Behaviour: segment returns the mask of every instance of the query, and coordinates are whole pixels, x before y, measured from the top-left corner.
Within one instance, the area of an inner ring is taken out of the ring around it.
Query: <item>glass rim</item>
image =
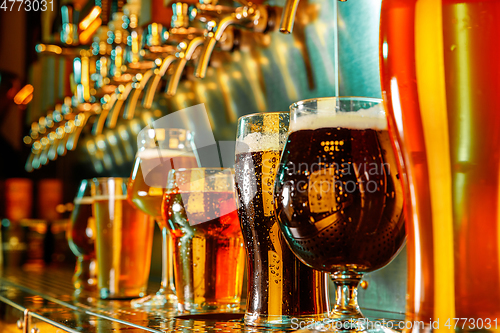
[[[183,171],[200,170],[221,171],[227,170],[235,172],[234,171],[234,168],[215,167],[193,167],[191,168],[182,168],[172,169],[168,172],[171,173]]]
[[[267,115],[267,114],[271,115],[290,114],[290,110],[286,111],[277,111],[265,112],[261,112],[253,113],[239,117],[237,121],[238,123],[242,120],[245,119],[262,115]]]
[[[193,133],[195,132],[189,129],[184,128],[170,127],[167,128],[163,127],[151,127],[151,125],[147,125],[146,127],[148,127],[148,130],[163,130],[167,131],[171,130],[184,131],[189,133]]]
[[[369,97],[357,96],[339,96],[337,97],[334,96],[330,97],[325,97],[313,98],[307,99],[292,103],[289,107],[290,111],[293,111],[297,109],[301,106],[305,107],[307,108],[306,104],[313,102],[331,100],[337,99],[342,100],[350,100],[363,101],[380,103],[384,102],[382,98]]]
[[[95,177],[88,180],[95,182],[96,181],[100,181],[114,179],[120,179],[125,181],[129,181],[127,180],[131,177],[116,177],[110,176],[112,177]]]

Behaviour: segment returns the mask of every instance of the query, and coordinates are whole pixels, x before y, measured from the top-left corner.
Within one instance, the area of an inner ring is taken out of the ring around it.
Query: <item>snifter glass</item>
[[[341,97],[300,101],[292,105],[289,134],[275,182],[275,207],[282,231],[291,249],[304,264],[330,274],[336,288],[336,302],[329,316],[332,321],[326,327],[335,330],[371,330],[370,322],[363,317],[357,302],[357,287],[364,273],[371,272],[385,266],[397,255],[405,240],[402,187],[399,178],[399,166],[398,156],[394,154],[387,129],[387,120],[380,100],[370,98]]]
[[[248,286],[246,311],[244,320],[246,325],[261,327],[284,328],[293,328],[293,321],[319,321],[326,318],[328,312],[327,275],[312,269],[301,263],[289,249],[282,235],[275,213],[273,202],[273,192],[275,176],[280,162],[280,157],[287,138],[289,123],[289,112],[267,112],[243,116],[238,121],[235,167],[235,176],[238,204],[238,213],[243,234],[247,256]]]
[[[138,151],[128,186],[128,198],[136,207],[154,218],[162,231],[162,273],[161,288],[156,295],[151,295],[141,299],[132,301],[133,307],[154,306],[161,306],[168,302],[174,303],[176,299],[173,272],[172,241],[161,212],[161,208],[164,192],[167,182],[168,172],[174,168],[182,168],[197,167],[199,163],[193,139],[193,134],[189,130],[177,128],[147,128],[138,133]]]

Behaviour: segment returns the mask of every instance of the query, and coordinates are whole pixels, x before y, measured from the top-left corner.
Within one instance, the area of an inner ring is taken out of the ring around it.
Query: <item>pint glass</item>
[[[500,2],[488,0],[383,0],[381,16],[380,57],[383,93],[395,141],[401,148],[409,181],[408,204],[408,276],[407,319],[448,330],[488,330],[497,331],[500,319],[500,139],[500,114],[498,104],[500,81]]]
[[[232,169],[195,168],[191,169],[180,169],[170,171],[162,209],[173,239],[174,267],[178,310],[189,312],[222,311],[238,310],[240,306],[244,267],[244,258],[243,239],[241,233],[234,194],[234,175]]]
[[[314,270],[301,263],[290,250],[280,230],[273,204],[273,193],[275,177],[280,161],[280,156],[287,138],[289,119],[289,112],[274,112],[248,115],[240,118],[238,122],[235,169],[235,176],[239,207],[238,211],[247,253],[248,288],[245,324],[253,326],[290,328],[293,320],[320,320],[327,315],[328,308],[327,283],[326,274]]]
[[[95,178],[92,183],[93,206],[96,223],[96,252],[98,267],[98,287],[101,299],[112,299],[142,297],[146,291],[151,260],[152,241],[154,226],[148,215],[136,209],[127,201],[126,178]]]

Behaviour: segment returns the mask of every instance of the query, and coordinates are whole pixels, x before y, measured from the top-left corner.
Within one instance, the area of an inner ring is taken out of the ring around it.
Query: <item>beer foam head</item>
[[[236,144],[236,154],[240,153],[247,152],[270,151],[268,150],[278,151],[282,150],[286,142],[287,137],[287,133],[252,133],[245,136],[243,140],[238,140]]]
[[[93,196],[93,198],[94,202],[99,201],[119,200],[127,200],[127,196],[125,195],[95,195],[97,196]]]
[[[82,197],[80,198],[75,198],[74,203],[76,205],[85,205],[92,204],[94,202],[94,198],[92,197]]]
[[[301,130],[309,130],[323,128],[336,128],[361,129],[387,130],[387,122],[384,109],[382,104],[378,104],[367,109],[363,109],[355,112],[335,112],[332,110],[318,110],[317,113],[302,116],[292,120],[290,123],[290,132],[293,132]]]
[[[160,149],[146,149],[138,152],[138,157],[142,160],[148,160],[157,158],[162,157],[167,158],[179,156],[184,156],[195,157],[194,153],[193,151],[189,151],[169,149],[164,149],[158,148]]]

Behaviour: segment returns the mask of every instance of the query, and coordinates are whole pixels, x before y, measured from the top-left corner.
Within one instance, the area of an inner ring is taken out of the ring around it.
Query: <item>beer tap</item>
[[[288,34],[292,33],[295,18],[298,5],[300,0],[287,0],[284,9],[283,9],[281,21],[279,30],[281,33]],[[346,0],[337,0],[343,2],[348,1]]]
[[[154,76],[151,83],[148,87],[145,93],[142,104],[146,108],[151,108],[153,100],[157,90],[162,77],[164,77],[168,69],[174,62],[178,58],[172,54],[165,57],[158,68],[154,72]]]
[[[192,59],[196,50],[204,43],[204,38],[200,36],[197,36],[190,40],[184,40],[179,43],[177,47],[176,57],[178,58],[172,75],[169,81],[167,89],[167,95],[171,96],[175,95],[183,72],[188,61]],[[188,16],[186,12],[188,5],[183,3],[176,3],[172,5],[173,10],[172,25],[179,24],[178,22],[182,20],[188,20]],[[204,5],[202,6],[198,6],[203,8],[203,10],[197,8],[194,13],[193,17],[197,16],[199,20],[203,22],[208,18],[218,14],[214,5]],[[229,8],[219,5],[221,14],[229,12]],[[206,35],[206,30],[203,30],[203,35]],[[197,13],[199,9],[200,14]]]
[[[169,81],[167,89],[167,95],[171,96],[175,95],[178,86],[183,72],[186,65],[188,61],[192,59],[195,52],[197,48],[203,45],[205,39],[202,37],[196,37],[187,43],[183,41],[178,46],[178,51],[177,55],[178,59],[173,73]]]
[[[133,92],[129,96],[124,107],[123,118],[129,120],[134,118],[136,106],[137,106],[137,102],[142,92],[145,88],[147,84],[151,79],[157,69],[154,70],[149,70],[145,73],[143,75],[139,74],[136,75],[136,81],[133,86]]]
[[[269,14],[268,10],[265,6],[254,4],[245,0],[239,0],[242,6],[235,8],[231,15],[223,17],[219,22],[213,20],[208,22],[204,45],[199,58],[198,64],[195,71],[195,76],[199,78],[204,78],[206,73],[211,56],[217,42],[221,41],[226,30],[233,25],[240,28],[248,29],[255,32],[264,32],[268,28],[269,18]]]

